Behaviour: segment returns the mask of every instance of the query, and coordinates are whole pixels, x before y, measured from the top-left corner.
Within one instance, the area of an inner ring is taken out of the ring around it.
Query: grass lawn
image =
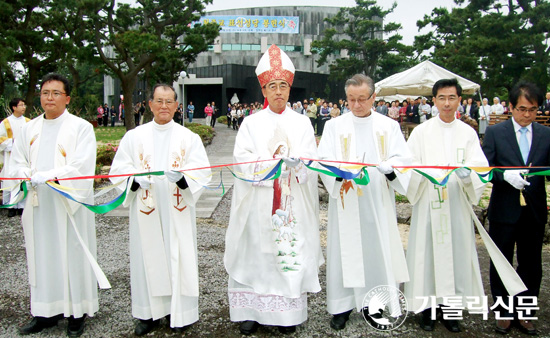
[[[123,126],[118,126],[114,127],[100,127],[94,128],[97,143],[117,143],[117,145],[126,132],[126,128]]]

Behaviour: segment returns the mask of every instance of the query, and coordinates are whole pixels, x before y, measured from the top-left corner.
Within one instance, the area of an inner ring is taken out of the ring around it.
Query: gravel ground
[[[128,218],[96,215],[98,253],[98,261],[112,284],[112,289],[99,291],[100,308],[96,316],[87,320],[84,337],[133,337],[134,320],[131,315],[128,246]],[[223,266],[224,238],[229,216],[231,191],[222,200],[211,219],[197,219],[200,285],[200,319],[182,335],[192,337],[239,337],[238,324],[230,322],[227,298],[227,285],[228,277]],[[17,328],[30,319],[29,306],[29,291],[23,234],[18,217],[7,218],[7,211],[0,210],[0,267],[2,271],[0,282],[0,337],[18,337]],[[322,291],[309,296],[309,319],[290,337],[354,337],[377,336],[423,337],[497,337],[493,330],[494,320],[492,314],[486,322],[478,315],[465,315],[462,323],[463,333],[451,334],[438,322],[433,333],[427,333],[418,328],[416,315],[411,314],[400,328],[390,333],[381,333],[371,328],[358,313],[353,313],[344,331],[334,331],[329,326],[330,315],[326,312],[325,297],[325,264],[320,271]],[[539,301],[540,310],[537,325],[540,336],[550,336],[549,285],[548,281],[550,253],[548,247],[543,251],[544,274]],[[486,293],[488,293],[488,271],[489,261],[485,248],[478,244],[478,249]],[[39,337],[64,337],[67,323],[64,319],[57,326],[32,336]],[[168,329],[164,321],[161,327],[147,337],[164,337],[179,336]],[[272,327],[261,327],[257,333],[257,337],[281,336],[278,330]],[[322,234],[326,235],[326,204],[321,202]],[[523,336],[515,328],[508,336],[515,337]],[[216,141],[208,149],[209,154],[216,146]],[[402,229],[405,234],[407,225],[402,225]],[[105,195],[103,201],[113,195]]]
[[[131,316],[129,280],[128,236],[128,217],[106,217],[99,214],[96,218],[98,249],[98,261],[112,284],[112,290],[99,290],[100,309],[96,316],[87,321],[84,337],[124,337],[133,336],[134,321]],[[237,323],[230,322],[229,318],[227,298],[227,275],[223,266],[224,238],[229,215],[230,201],[229,192],[219,205],[211,219],[198,219],[198,230],[199,268],[201,291],[199,302],[201,319],[185,332],[184,336],[197,337],[235,337],[240,336]],[[17,337],[17,327],[29,320],[29,293],[23,236],[18,217],[7,219],[4,209],[0,214],[2,225],[0,229],[0,258],[2,273],[0,288],[0,337]],[[322,265],[320,275],[322,291],[309,297],[309,318],[291,337],[335,337],[396,336],[411,337],[426,336],[445,337],[450,335],[440,323],[432,334],[428,334],[418,328],[415,316],[411,315],[402,326],[391,334],[382,334],[369,327],[359,314],[354,313],[345,329],[338,332],[329,327],[329,316],[325,309],[325,266]],[[492,329],[493,322],[492,315],[488,321],[483,321],[480,315],[465,315],[462,333],[452,335],[458,337],[488,337],[497,336]],[[550,318],[548,307],[550,291],[546,276],[541,289],[542,296],[539,300],[540,311],[538,325],[540,336],[550,336]],[[57,327],[47,329],[34,337],[59,337],[65,335],[66,321],[61,321]],[[484,248],[478,246],[485,285],[488,292],[488,258]],[[274,327],[263,327],[257,333],[258,338],[281,335]],[[154,337],[177,336],[164,326],[148,335]],[[543,253],[545,276],[549,274],[549,253],[547,247]],[[321,204],[322,216],[326,215],[326,204]],[[515,329],[509,336],[522,336]],[[326,224],[322,224],[322,231],[326,230]]]

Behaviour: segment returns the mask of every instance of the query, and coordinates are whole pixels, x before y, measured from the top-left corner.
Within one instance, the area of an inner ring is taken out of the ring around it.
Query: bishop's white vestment
[[[78,318],[84,315],[93,316],[98,309],[97,281],[85,251],[89,250],[95,261],[96,251],[95,215],[83,206],[67,199],[44,184],[32,189],[29,183],[29,193],[26,199],[22,220],[25,240],[31,295],[31,312],[33,316],[50,317],[61,314]],[[10,161],[10,177],[30,177],[37,172],[49,171],[52,177],[62,178],[94,175],[96,156],[96,140],[92,125],[86,121],[69,113],[67,109],[59,118],[47,120],[43,114],[24,125],[20,138],[16,139]],[[59,184],[72,190],[71,194],[83,202],[93,205],[93,180],[61,180]]]
[[[402,194],[406,193],[409,175],[397,173],[395,178],[390,181],[374,167],[366,168],[371,182],[366,185],[359,185],[351,180],[337,181],[334,176],[320,175],[330,195],[328,219],[327,264],[327,308],[329,313],[338,314],[355,308],[359,311],[364,307],[363,300],[368,291],[377,286],[388,285],[398,287],[398,283],[408,281],[408,276],[405,257],[397,226],[394,189]],[[320,159],[345,162],[355,162],[378,164],[385,161],[394,166],[410,164],[411,155],[397,122],[385,116],[372,112],[369,117],[359,118],[352,114],[347,114],[327,122],[318,150]],[[328,166],[341,166],[334,163],[326,162]]]
[[[150,176],[153,182],[148,190],[140,188],[133,193],[130,189],[133,178],[129,181],[125,205],[129,205],[130,225],[130,264],[132,315],[139,319],[158,319],[170,314],[170,327],[181,327],[189,325],[198,320],[198,298],[199,294],[196,231],[196,219],[195,204],[210,180],[210,169],[184,171],[188,188],[182,190],[174,183],[169,182],[165,176]],[[153,121],[127,132],[121,141],[111,167],[111,175],[173,170],[179,171],[210,166],[203,144],[199,136],[188,129],[172,121],[162,126]],[[110,178],[115,183],[127,177]]]
[[[319,236],[317,174],[300,163],[292,169],[283,164],[281,176],[277,179],[254,183],[236,179],[233,192],[230,221],[226,236],[225,266],[230,278],[229,285],[230,316],[232,321],[253,320],[265,325],[292,326],[300,324],[307,319],[307,292],[320,292],[318,270],[323,261]],[[299,157],[315,159],[317,155],[315,138],[309,119],[287,107],[280,115],[267,108],[245,118],[237,134],[234,152],[235,163],[250,162],[236,166],[234,170],[244,175],[245,179],[258,180],[266,176],[265,170],[284,157]],[[266,162],[253,162],[259,160],[273,160]]]
[[[405,295],[408,302],[409,310],[417,312],[438,304],[444,304],[443,296],[480,297],[484,295],[476,247],[473,221],[468,210],[472,204],[477,204],[486,186],[472,170],[469,180],[462,180],[452,173],[445,188],[433,184],[416,172],[412,173],[407,195],[413,207],[407,253],[407,260],[410,277],[410,282],[405,284]],[[407,141],[413,157],[413,165],[475,167],[487,167],[488,163],[480,146],[480,142],[474,129],[459,120],[448,123],[443,122],[438,116],[416,127]],[[445,171],[425,170],[438,178],[444,177]],[[434,305],[421,297],[437,297]]]
[[[5,119],[0,124],[0,163],[3,163],[3,167],[0,173],[0,177],[7,177],[9,172],[10,172],[9,165],[11,150],[13,146],[13,142],[20,137],[22,128],[30,119],[23,116],[16,117],[12,114]],[[10,200],[11,191],[14,186],[18,185],[18,182],[9,180],[1,181],[1,185],[3,194],[3,204],[9,204]],[[23,201],[12,208],[23,208],[24,203]]]

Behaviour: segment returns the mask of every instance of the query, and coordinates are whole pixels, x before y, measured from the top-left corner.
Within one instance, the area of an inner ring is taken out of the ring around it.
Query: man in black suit
[[[420,117],[419,110],[420,100],[420,96],[419,98],[412,102],[412,106],[410,112],[408,110],[409,120],[409,121],[415,124],[420,124]]]
[[[544,176],[523,176],[529,172],[535,172],[536,168],[530,170],[505,170],[504,173],[495,172],[492,180],[493,186],[488,212],[490,227],[489,233],[495,243],[511,264],[514,254],[514,246],[517,245],[517,272],[525,284],[528,290],[515,296],[512,303],[517,307],[517,296],[538,297],[542,275],[541,251],[545,225],[547,221],[547,208]],[[538,108],[542,102],[542,96],[538,88],[532,83],[520,82],[509,93],[510,107],[513,118],[487,128],[483,144],[483,149],[490,166],[550,166],[550,128],[546,127],[534,122]],[[510,331],[513,317],[521,332],[533,335],[537,333],[532,321],[522,319],[526,314],[499,306],[494,310],[497,320],[495,330],[500,333],[506,333]],[[508,294],[492,263],[490,269],[491,292],[495,301],[501,297],[504,304],[508,304]],[[526,203],[520,203],[520,193],[524,198]]]
[[[476,121],[480,120],[479,119],[479,110],[481,106],[481,101],[477,100],[476,101],[472,106],[470,112],[470,118],[474,119]]]

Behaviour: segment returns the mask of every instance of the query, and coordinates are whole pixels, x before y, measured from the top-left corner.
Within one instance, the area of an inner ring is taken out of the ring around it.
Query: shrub
[[[221,116],[217,118],[217,122],[221,124],[227,124],[227,116]]]
[[[197,123],[191,123],[185,122],[185,127],[189,129],[200,136],[202,141],[205,146],[210,144],[215,134],[215,132],[213,128],[212,127]]]
[[[98,145],[97,150],[96,165],[106,166],[110,166],[111,165],[118,147],[118,145],[114,145],[110,143],[109,143],[105,145]]]

